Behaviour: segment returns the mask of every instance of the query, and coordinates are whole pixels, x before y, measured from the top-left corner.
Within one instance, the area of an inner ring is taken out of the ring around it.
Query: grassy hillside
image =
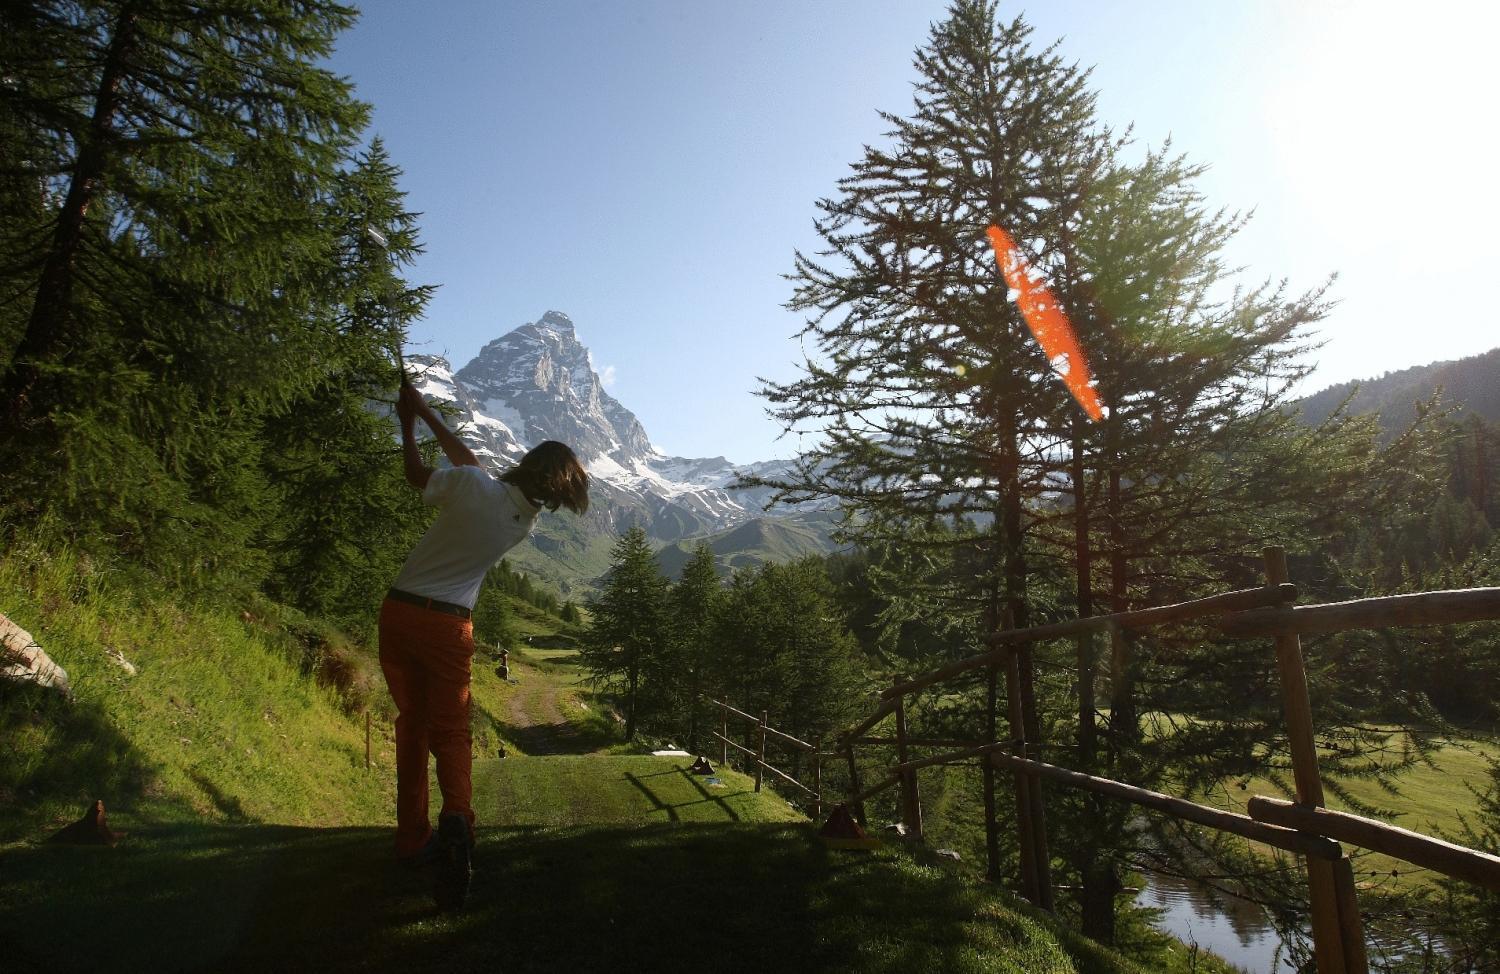
[[[1430,764],[1421,764],[1400,775],[1391,791],[1374,779],[1362,778],[1339,780],[1337,789],[1325,783],[1327,806],[1366,815],[1364,810],[1352,807],[1345,794],[1357,802],[1379,810],[1398,826],[1431,835],[1458,835],[1466,818],[1472,821],[1480,808],[1477,797],[1468,789],[1484,784],[1489,763],[1500,759],[1500,741],[1488,736],[1478,741],[1444,743],[1433,752]],[[1350,846],[1358,881],[1377,889],[1398,889],[1437,884],[1442,875],[1387,856]],[[1226,783],[1206,800],[1230,810],[1244,812],[1248,798],[1256,794],[1290,798],[1272,783],[1259,777]],[[1393,735],[1389,745],[1393,752],[1401,749],[1400,735]]]
[[[273,821],[308,826],[372,824],[386,820],[393,781],[389,710],[375,662],[317,623],[263,602],[249,600],[242,609],[196,606],[140,594],[145,584],[72,556],[13,549],[0,563],[0,609],[28,630],[71,677],[76,699],[71,704],[36,688],[0,687],[0,841],[33,835],[77,818],[88,801],[102,797],[113,820],[125,823]],[[374,770],[364,770],[364,706],[372,709]],[[138,669],[131,677],[105,654],[114,649]]]
[[[581,600],[593,591],[597,581],[608,569],[615,532],[596,522],[594,514],[582,519],[565,514],[544,515],[530,540],[509,552],[507,557],[515,568],[548,583],[565,599]]]
[[[761,517],[705,537],[688,539],[665,546],[657,551],[657,558],[666,576],[676,580],[698,544],[706,543],[714,553],[719,571],[726,576],[737,568],[751,568],[768,563],[783,563],[811,554],[828,554],[839,547],[829,538],[831,514],[816,513],[773,518]]]

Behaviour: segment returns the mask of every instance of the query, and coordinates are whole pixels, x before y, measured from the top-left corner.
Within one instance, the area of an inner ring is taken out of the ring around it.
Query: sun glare
[[[1102,419],[1103,409],[1087,361],[1070,322],[1047,287],[1032,270],[1008,233],[993,224],[987,231],[1000,269],[1010,291],[1008,297],[1015,301],[1029,329],[1046,355],[1054,371],[1063,381],[1079,405],[1093,421]]]

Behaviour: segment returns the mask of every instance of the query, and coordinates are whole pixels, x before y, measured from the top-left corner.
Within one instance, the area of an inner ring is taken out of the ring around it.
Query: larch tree
[[[265,418],[260,435],[265,444],[264,467],[279,509],[267,541],[276,566],[267,583],[272,595],[313,613],[349,620],[368,616],[372,597],[395,572],[423,522],[420,500],[405,484],[397,448],[392,444],[388,402],[398,382],[393,357],[411,322],[420,316],[432,289],[408,284],[400,274],[421,253],[415,214],[407,210],[398,183],[401,171],[392,164],[378,137],[338,177],[330,218],[337,223],[337,260],[328,266],[314,314],[333,322],[315,355],[318,368],[285,406]]]
[[[1023,20],[1000,23],[993,1],[960,0],[916,53],[917,83],[910,115],[881,114],[891,127],[884,146],[869,147],[831,199],[819,200],[816,227],[826,249],[796,256],[791,307],[808,315],[803,337],[816,347],[801,379],[763,387],[775,417],[788,428],[814,429],[822,435],[791,476],[775,484],[785,500],[832,497],[855,507],[849,538],[867,546],[911,544],[920,528],[942,530],[935,544],[983,551],[982,563],[957,586],[915,592],[961,611],[984,611],[989,628],[1031,622],[1026,506],[1046,494],[1055,446],[1045,438],[1069,406],[999,273],[987,230],[998,225],[1027,247],[1030,260],[1043,269],[1058,260],[1052,244],[1073,221],[1117,143],[1095,120],[1085,74],[1052,48],[1034,49]],[[1039,738],[1031,650],[1021,648],[1019,687],[1028,739]]]
[[[1377,456],[1371,427],[1338,414],[1314,430],[1298,426],[1289,393],[1307,371],[1308,331],[1329,308],[1321,288],[1295,295],[1282,286],[1239,288],[1221,253],[1242,220],[1207,208],[1194,183],[1201,170],[1162,149],[1131,162],[1126,143],[1096,122],[1086,76],[1051,49],[1034,50],[1023,21],[1002,23],[990,1],[958,0],[915,58],[919,79],[910,116],[889,115],[888,145],[868,148],[833,198],[818,202],[824,251],[796,256],[791,307],[808,315],[803,337],[815,348],[800,379],[763,388],[781,423],[820,434],[792,476],[775,483],[783,499],[833,498],[846,506],[848,537],[883,556],[888,620],[961,618],[985,631],[1190,597],[1245,579],[1262,542],[1296,537],[1309,544],[1338,530],[1378,473],[1403,469],[1393,455]],[[1073,696],[1073,724],[1052,722],[1053,731],[1077,733],[1081,766],[1151,785],[1170,781],[1192,791],[1281,751],[1270,720],[1235,722],[1227,687],[1263,674],[1244,652],[1179,653],[1147,675],[1123,637],[1109,648],[1107,725],[1098,726],[1096,647],[1084,640],[1068,659],[1047,648],[1048,671],[1068,674],[1064,682],[1037,689],[1030,646],[1017,648],[1023,737],[1030,743],[1043,737],[1035,695]],[[1085,930],[1112,940],[1120,863],[1140,846],[1122,822],[1087,804],[1067,811]],[[1072,322],[1088,361],[1050,361],[1029,334],[985,233],[993,225],[1005,230]],[[1173,682],[1214,697],[1165,748],[1148,749],[1140,718],[1147,707],[1188,706],[1189,694],[1164,692]],[[1097,423],[1084,421],[1056,374],[1088,366],[1107,408]],[[993,682],[980,710],[993,720],[997,700]],[[955,641],[952,655],[973,653],[979,640]],[[1216,747],[1230,752],[1223,762],[1202,759]],[[991,836],[990,872],[1001,856]]]

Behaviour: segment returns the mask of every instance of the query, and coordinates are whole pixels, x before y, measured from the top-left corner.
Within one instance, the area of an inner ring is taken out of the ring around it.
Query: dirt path
[[[570,663],[571,654],[548,660],[540,665],[531,665],[514,657],[511,674],[513,680],[506,702],[502,730],[506,738],[524,755],[586,754],[599,751],[609,743],[606,726],[590,712],[581,683],[583,671]]]

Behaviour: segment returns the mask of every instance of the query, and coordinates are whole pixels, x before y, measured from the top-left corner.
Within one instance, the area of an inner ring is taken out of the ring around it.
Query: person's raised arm
[[[404,469],[407,482],[417,490],[424,490],[433,472],[423,461],[417,446],[414,428],[418,407],[425,406],[425,402],[417,391],[409,383],[403,382],[400,388],[396,408],[401,427]]]
[[[443,424],[443,418],[427,402],[411,383],[404,383],[401,388],[402,401],[406,401],[413,415],[421,417],[438,441],[438,446],[443,447],[443,453],[455,467],[478,467],[478,458],[474,454],[474,450],[468,449],[453,431]]]
[[[416,411],[430,428],[447,458],[454,467],[465,466],[480,466],[479,458],[452,431],[447,428],[442,419],[418,392],[415,396],[417,405]]]

